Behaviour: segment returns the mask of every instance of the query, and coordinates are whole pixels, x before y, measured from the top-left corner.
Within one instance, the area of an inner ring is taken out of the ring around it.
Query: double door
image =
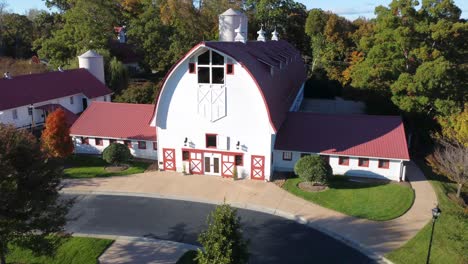
[[[204,158],[204,172],[205,174],[214,175],[221,175],[221,154],[213,153],[205,153]]]

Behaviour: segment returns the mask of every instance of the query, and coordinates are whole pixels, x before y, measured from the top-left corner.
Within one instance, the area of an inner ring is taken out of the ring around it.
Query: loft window
[[[367,158],[359,158],[358,162],[358,166],[361,167],[369,167],[369,159]]]
[[[283,152],[283,160],[291,161],[292,159],[292,152]]]
[[[184,161],[188,161],[190,156],[190,152],[188,151],[182,151],[182,160]]]
[[[196,71],[195,63],[189,63],[189,73],[193,74],[197,72]]]
[[[346,166],[350,165],[349,164],[349,157],[339,157],[339,165]]]
[[[225,61],[224,56],[216,52],[209,50],[211,51],[206,51],[202,54],[198,56],[198,67],[196,70],[198,73],[198,83],[205,84],[224,84],[225,71],[224,62]],[[192,72],[189,65],[189,73],[195,73],[195,63],[194,66],[193,72]]]
[[[209,148],[216,148],[217,146],[217,135],[215,134],[206,134],[206,147]]]
[[[144,141],[138,141],[138,148],[141,149],[146,149],[146,142]]]
[[[235,158],[235,165],[238,166],[243,166],[243,155],[236,155]]]
[[[235,74],[234,73],[234,65],[232,64],[227,64],[226,67],[226,74],[231,75]]]
[[[389,160],[379,160],[378,167],[381,168],[388,169],[389,167]]]

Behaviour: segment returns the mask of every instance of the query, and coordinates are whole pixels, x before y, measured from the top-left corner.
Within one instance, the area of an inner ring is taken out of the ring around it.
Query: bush
[[[318,182],[326,185],[328,178],[332,177],[332,169],[330,165],[323,160],[320,156],[316,155],[307,155],[298,160],[295,165],[294,170],[295,174],[305,181],[310,182]]]
[[[132,156],[128,147],[122,144],[118,143],[112,143],[103,151],[102,156],[103,160],[111,164],[115,164],[118,165],[129,161],[132,157]]]

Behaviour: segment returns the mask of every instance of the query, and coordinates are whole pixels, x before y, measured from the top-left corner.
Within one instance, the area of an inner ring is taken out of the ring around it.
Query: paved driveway
[[[126,236],[147,237],[198,245],[197,238],[198,234],[207,227],[205,223],[208,213],[214,209],[214,205],[182,201],[139,197],[91,195],[78,196],[77,201],[70,214],[72,218],[78,219],[69,223],[66,229],[71,232]],[[370,259],[358,251],[313,229],[278,216],[242,209],[237,212],[242,219],[243,230],[246,238],[250,240],[251,263],[289,264],[302,263],[373,263]],[[119,254],[120,259],[131,259],[135,263],[149,263],[153,248],[149,247],[122,246],[114,253]]]

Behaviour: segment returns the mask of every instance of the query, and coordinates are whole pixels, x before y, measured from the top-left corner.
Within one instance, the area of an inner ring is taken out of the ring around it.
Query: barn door
[[[202,161],[202,153],[196,152],[190,152],[190,160],[189,158],[190,164],[190,173],[195,174],[203,174],[203,169],[202,171],[203,166]]]
[[[233,155],[222,155],[222,176],[225,177],[232,177],[234,172],[235,160],[235,156]]]
[[[265,157],[263,156],[256,156],[252,155],[251,158],[251,179],[260,180],[264,180],[265,178],[264,174],[265,162]]]
[[[176,169],[175,153],[175,149],[163,149],[163,156],[164,170],[170,170],[175,171]]]

